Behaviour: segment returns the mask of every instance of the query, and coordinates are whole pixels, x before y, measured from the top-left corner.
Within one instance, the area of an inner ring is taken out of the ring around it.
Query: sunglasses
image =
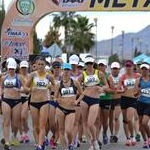
[[[86,65],[93,65],[93,62],[87,62]]]
[[[10,68],[7,70],[14,70],[16,69]]]
[[[144,67],[140,69],[145,70],[150,70]]]
[[[119,68],[112,68],[112,70],[119,70]]]
[[[63,69],[65,70],[70,71],[70,69],[66,68],[67,69]]]
[[[52,68],[56,69],[60,69],[62,67],[57,66]]]
[[[128,68],[130,68],[134,66],[128,65],[124,66]]]
[[[104,67],[105,65],[101,63],[98,65]]]

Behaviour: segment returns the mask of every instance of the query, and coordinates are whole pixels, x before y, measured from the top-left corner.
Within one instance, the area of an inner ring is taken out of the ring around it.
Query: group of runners
[[[134,68],[135,66],[132,60],[127,60],[122,67],[118,62],[114,62],[110,65],[111,71],[108,72],[108,66],[106,60],[100,60],[96,63],[94,58],[90,55],[86,56],[84,62],[80,61],[79,57],[75,53],[69,57],[69,63],[63,63],[61,59],[58,58],[53,61],[51,65],[48,65],[44,57],[41,56],[36,58],[29,71],[29,64],[27,61],[23,61],[17,64],[14,58],[8,58],[6,62],[6,72],[1,74],[1,109],[3,117],[3,137],[1,141],[5,150],[10,150],[12,146],[19,146],[20,143],[26,143],[30,142],[30,138],[28,132],[31,127],[28,124],[28,117],[30,112],[32,120],[34,140],[36,150],[45,150],[46,146],[50,145],[53,149],[57,149],[58,141],[61,145],[61,150],[74,150],[78,147],[82,147],[82,142],[86,141],[88,150],[97,150],[101,149],[103,144],[116,143],[119,141],[118,135],[121,123],[123,123],[124,130],[126,138],[125,145],[128,146],[135,146],[141,139],[141,134],[144,140],[142,147],[145,148],[150,148],[150,130],[148,125],[150,114],[150,65],[145,62],[136,64],[136,72]],[[125,70],[122,74],[120,70],[124,66]],[[121,113],[123,120],[119,118]],[[21,135],[19,140],[19,134]]]

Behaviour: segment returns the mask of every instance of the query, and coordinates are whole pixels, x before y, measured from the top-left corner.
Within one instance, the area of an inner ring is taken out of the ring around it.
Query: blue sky
[[[90,23],[94,23],[94,18],[98,18],[98,25],[97,29],[98,31],[97,33],[98,41],[111,38],[111,26],[114,26],[114,37],[120,34],[124,30],[126,33],[131,32],[137,32],[142,29],[146,27],[148,25],[150,25],[150,12],[92,12],[86,13],[88,12],[83,12],[79,14],[81,14],[88,17],[90,19]],[[44,39],[44,38],[46,34],[49,29],[49,25],[52,24],[52,17],[53,16],[49,15],[45,17],[38,23],[38,24],[36,28],[38,35],[38,37]],[[7,10],[7,7],[12,0],[3,0],[5,1],[6,8]],[[96,33],[96,29],[94,27],[92,31],[92,32]],[[63,31],[61,34],[61,38],[63,38]],[[44,29],[43,27],[44,25]]]

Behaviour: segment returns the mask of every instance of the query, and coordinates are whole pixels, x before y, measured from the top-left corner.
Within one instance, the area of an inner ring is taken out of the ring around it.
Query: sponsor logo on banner
[[[17,29],[7,28],[5,32],[5,34],[9,37],[22,38],[24,38],[28,36],[28,33],[24,31],[18,30]]]
[[[17,58],[21,60],[27,60],[28,58],[28,49],[27,42],[25,41],[21,41],[17,40],[19,41],[11,40],[6,40],[4,41],[2,46],[7,49],[7,56],[4,57],[12,57]]]
[[[51,4],[52,1],[55,5],[62,7],[76,7],[81,4],[85,2],[87,0],[49,0]]]
[[[23,18],[19,17],[15,19],[12,21],[12,26],[27,26],[32,27],[34,25],[34,21],[32,19],[28,18]]]
[[[35,9],[35,5],[33,1],[34,0],[17,0],[16,5],[16,7],[19,13],[23,15],[32,15],[34,13]]]

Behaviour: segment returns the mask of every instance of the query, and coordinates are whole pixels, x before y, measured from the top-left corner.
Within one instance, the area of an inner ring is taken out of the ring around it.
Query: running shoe
[[[106,134],[104,134],[103,137],[103,144],[106,145],[108,144],[108,138]]]
[[[43,150],[41,146],[37,146],[35,150]]]
[[[42,150],[45,150],[46,149],[46,145],[44,140],[42,147]]]
[[[131,140],[131,145],[134,146],[136,145],[136,141],[135,137],[132,137]]]
[[[149,146],[148,141],[144,141],[143,144],[143,148],[149,148]]]
[[[136,141],[139,142],[140,142],[141,138],[140,134],[138,132],[135,137]]]
[[[52,143],[54,144],[50,146],[52,146],[52,149],[57,149],[57,143]]]
[[[94,150],[99,150],[100,149],[99,146],[98,142],[96,141],[93,142],[94,148]]]
[[[94,149],[93,145],[90,145],[88,149],[89,150],[94,150]]]
[[[99,148],[102,149],[102,144],[98,139]]]
[[[110,143],[114,143],[114,136],[110,136]]]
[[[51,144],[49,145],[53,145],[55,137],[56,136],[52,136],[49,143]]]
[[[11,148],[9,144],[4,144],[4,149],[7,150],[11,150]]]
[[[115,134],[115,136],[113,136],[113,140],[115,144],[116,143],[118,142],[118,138]]]
[[[15,146],[19,146],[20,144],[19,140],[16,138],[12,138],[11,142],[10,140],[10,145]]]
[[[25,139],[24,135],[21,135],[20,143],[25,143]]]
[[[24,136],[25,143],[29,143],[30,141],[29,137],[26,133]]]
[[[77,147],[81,147],[81,143],[80,140],[77,140]]]
[[[86,143],[86,138],[84,134],[82,137],[82,143]]]
[[[149,148],[150,146],[150,139],[149,137],[148,142]]]
[[[131,144],[132,144],[130,139],[127,139],[125,145],[127,146],[131,146]]]
[[[75,150],[74,146],[72,144],[70,145],[69,146],[68,150]]]
[[[5,144],[5,139],[3,137],[1,140],[1,144],[5,145],[3,144]]]
[[[49,141],[47,137],[45,135],[45,145],[48,146],[49,146]]]

